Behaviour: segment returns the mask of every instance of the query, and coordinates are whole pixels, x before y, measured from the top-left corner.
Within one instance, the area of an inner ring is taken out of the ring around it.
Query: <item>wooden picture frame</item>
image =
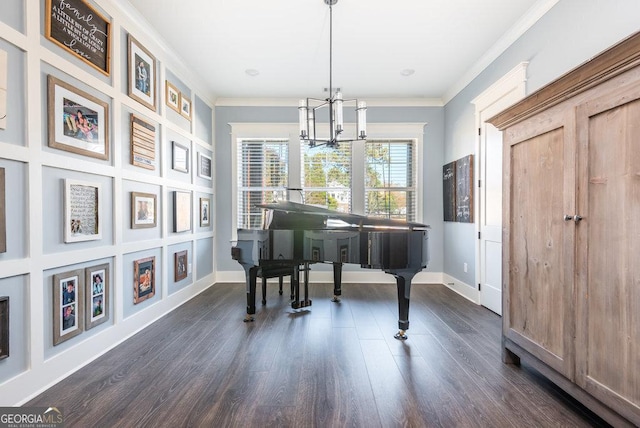
[[[109,121],[109,107],[107,103],[49,74],[47,79],[48,91],[48,146],[54,148],[82,155],[104,160],[109,160]]]
[[[10,298],[7,296],[2,296],[0,299],[0,360],[4,359],[9,357],[10,353],[10,329],[9,325],[10,319],[9,304]]]
[[[83,297],[84,287],[84,273],[83,268],[71,271],[53,275],[53,346],[57,345],[78,335],[84,330],[84,301]]]
[[[188,276],[188,250],[184,250],[174,253],[175,264],[174,262],[174,283],[184,279]]]
[[[45,37],[55,44],[69,52],[87,64],[106,75],[110,76],[111,38],[111,25],[110,21],[84,0],[65,0],[64,2],[52,0],[46,0],[45,11]]]
[[[64,239],[65,243],[93,240],[98,240],[102,238],[102,225],[100,219],[101,191],[101,184],[72,179],[64,179]]]
[[[130,114],[131,130],[130,138],[131,144],[131,164],[143,168],[151,170],[155,170],[156,164],[155,160],[156,156],[156,127],[150,123],[135,114]]]
[[[191,193],[183,191],[174,191],[174,232],[178,233],[192,230],[191,229]]]
[[[184,117],[190,121],[191,121],[192,115],[192,104],[190,99],[186,97],[181,92],[180,97],[180,114]]]
[[[158,211],[157,206],[157,195],[148,193],[136,192],[131,192],[131,229],[146,228],[153,228],[157,226],[157,215]]]
[[[128,95],[153,111],[156,111],[156,76],[157,74],[155,57],[130,34],[128,34],[128,74]]]
[[[180,172],[189,173],[189,148],[173,140],[172,145],[172,169]]]
[[[213,179],[212,178],[212,158],[198,151],[198,164],[197,175],[202,178],[209,180]]]
[[[179,90],[172,84],[167,80],[165,80],[165,102],[167,106],[178,113],[181,113],[181,94]]]
[[[134,261],[134,296],[133,303],[138,304],[154,296],[155,294],[155,256],[153,256]]]
[[[0,168],[0,253],[3,253],[7,251],[6,234],[6,200],[5,177],[5,168]]]
[[[210,225],[211,212],[210,205],[210,198],[200,198],[199,202],[200,222],[200,227],[206,227]]]
[[[109,320],[109,292],[110,288],[109,275],[109,263],[99,265],[85,268],[85,329],[88,330]]]

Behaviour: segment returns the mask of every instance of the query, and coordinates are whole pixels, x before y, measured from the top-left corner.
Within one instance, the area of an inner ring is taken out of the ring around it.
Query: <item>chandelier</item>
[[[356,99],[344,99],[339,88],[333,93],[332,78],[332,6],[336,4],[338,0],[324,0],[325,4],[329,5],[330,20],[329,39],[329,86],[328,91],[329,97],[325,99],[308,98],[300,100],[298,109],[299,113],[300,139],[313,147],[325,145],[334,148],[339,148],[339,142],[347,142],[366,139],[366,102],[360,102]],[[356,137],[348,138],[341,136],[344,130],[343,107],[345,103],[354,105],[356,113]],[[328,108],[329,124],[329,138],[318,137],[316,126],[317,113],[324,108]]]

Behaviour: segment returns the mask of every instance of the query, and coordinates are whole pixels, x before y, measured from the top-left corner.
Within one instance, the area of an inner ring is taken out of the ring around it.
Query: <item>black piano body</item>
[[[242,265],[246,274],[247,312],[246,320],[252,320],[256,310],[256,280],[259,275],[264,278],[290,273],[292,282],[292,308],[308,307],[312,302],[308,299],[308,277],[309,265],[315,263],[333,263],[334,300],[338,300],[341,293],[342,265],[346,263],[358,264],[363,268],[381,270],[394,276],[397,283],[399,316],[397,338],[406,339],[406,331],[409,326],[408,318],[411,282],[415,274],[427,267],[429,260],[429,226],[417,223],[368,217],[343,213],[307,205],[288,202],[260,205],[266,209],[265,229],[237,229],[237,244],[232,249],[232,257]],[[304,300],[299,299],[299,272],[304,272]]]

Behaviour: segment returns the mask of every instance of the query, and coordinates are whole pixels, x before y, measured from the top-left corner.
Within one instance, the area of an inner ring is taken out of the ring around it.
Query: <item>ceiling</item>
[[[346,98],[421,98],[447,101],[559,0],[339,0],[333,7],[333,88],[340,87]],[[326,98],[322,88],[329,87],[329,6],[322,0],[128,0],[202,82],[212,98]]]

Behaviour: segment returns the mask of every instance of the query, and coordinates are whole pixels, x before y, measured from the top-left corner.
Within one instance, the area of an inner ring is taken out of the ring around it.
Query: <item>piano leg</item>
[[[311,301],[308,297],[309,287],[309,274],[310,270],[308,261],[307,263],[306,261],[303,266],[304,272],[304,300],[302,304],[303,307],[311,306],[312,302]]]
[[[279,295],[283,295],[283,275],[279,276]]]
[[[342,263],[333,262],[333,267],[334,289],[334,295],[332,299],[333,302],[340,302],[341,290],[341,279],[342,267]]]
[[[407,340],[406,330],[409,328],[409,317],[408,319],[409,310],[411,281],[415,273],[411,272],[407,272],[405,273],[393,273],[397,283],[399,318],[398,324],[399,328],[399,332],[394,335],[395,338],[399,340]]]
[[[255,304],[256,298],[256,284],[257,274],[259,267],[255,266],[248,268],[246,266],[242,266],[245,267],[246,284],[247,306],[247,313],[243,321],[246,322],[251,322],[255,320],[253,316],[256,312],[256,308]]]
[[[262,280],[262,305],[266,305],[266,295],[267,283],[267,279],[266,275],[263,275]]]
[[[300,298],[299,275],[299,266],[294,264],[293,269],[292,281],[293,295],[293,300],[290,306],[294,309],[300,308]]]

